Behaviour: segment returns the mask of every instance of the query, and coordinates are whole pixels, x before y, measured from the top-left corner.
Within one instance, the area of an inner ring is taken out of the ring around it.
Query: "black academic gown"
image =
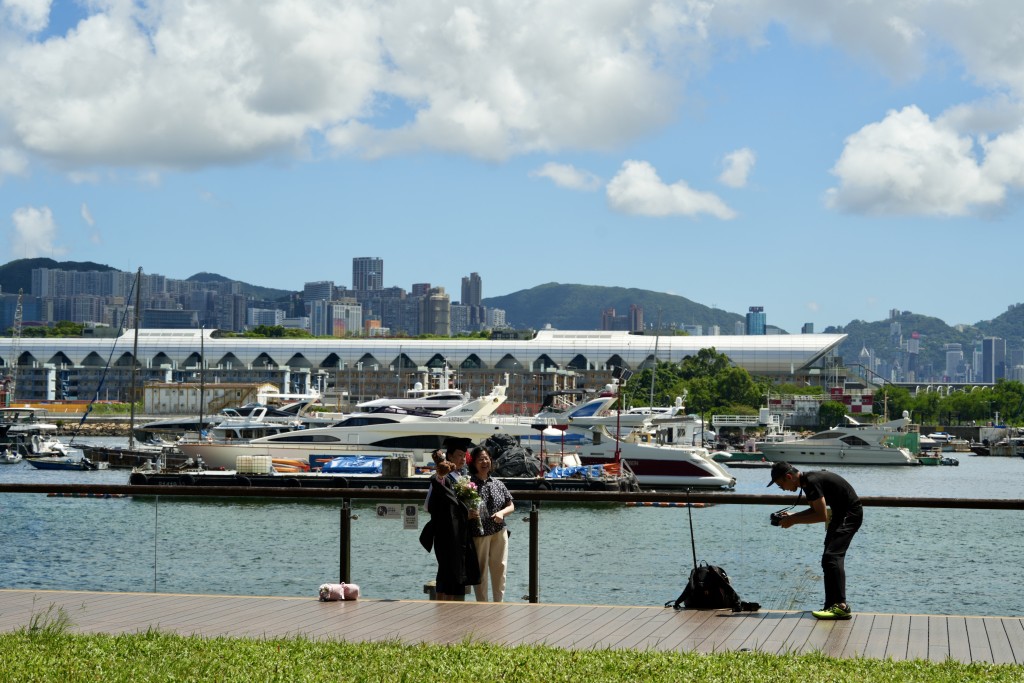
[[[431,518],[428,524],[431,528],[427,535],[431,538],[438,565],[436,580],[436,592],[446,594],[464,594],[466,585],[477,585],[480,580],[479,567],[470,533],[469,508],[458,499],[451,487],[437,481],[436,477],[431,477],[431,491],[426,505]]]

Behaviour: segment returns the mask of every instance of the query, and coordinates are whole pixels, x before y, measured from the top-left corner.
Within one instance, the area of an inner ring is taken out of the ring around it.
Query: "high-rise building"
[[[334,281],[317,281],[315,282],[305,282],[303,290],[303,300],[308,304],[313,301],[329,301],[334,299]]]
[[[814,324],[810,322],[806,322],[808,323],[804,323],[801,329],[801,334],[814,334]]]
[[[352,268],[352,289],[359,291],[371,291],[383,289],[383,259],[378,257],[354,257]]]
[[[442,336],[451,336],[451,323],[450,299],[443,287],[437,287],[430,290],[429,294],[419,299],[420,307],[420,334],[428,334]]]
[[[763,306],[750,306],[746,315],[746,322],[745,331],[746,335],[766,335],[766,317]]]
[[[461,304],[468,306],[480,306],[482,299],[482,280],[478,273],[474,272],[467,277],[462,278]]]
[[[964,357],[961,344],[957,343],[947,343],[945,346],[945,376],[947,380],[952,381],[962,374],[962,368]]]
[[[1006,377],[1006,339],[995,337],[987,337],[982,340],[982,364],[981,381],[987,383],[993,383],[998,379]]]

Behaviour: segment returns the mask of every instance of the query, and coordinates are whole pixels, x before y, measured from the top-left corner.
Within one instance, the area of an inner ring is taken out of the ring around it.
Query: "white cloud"
[[[683,181],[668,185],[663,182],[652,165],[643,161],[629,160],[624,163],[619,172],[607,185],[607,194],[610,206],[614,209],[624,213],[648,216],[693,216],[708,214],[723,220],[734,218],[736,213],[713,193],[696,191]]]
[[[530,177],[541,177],[548,178],[558,186],[564,188],[577,190],[592,191],[598,189],[601,184],[601,179],[596,175],[588,171],[577,169],[573,165],[550,162],[545,164],[540,168],[530,172]]]
[[[0,147],[0,183],[5,175],[23,175],[27,174],[28,168],[28,158],[22,153],[16,149],[5,147]]]
[[[984,170],[975,157],[971,138],[960,134],[941,120],[933,121],[917,107],[910,106],[898,111],[891,111],[881,122],[870,124],[848,137],[843,152],[831,172],[839,179],[839,186],[828,191],[825,201],[830,207],[855,213],[959,216],[966,214],[976,207],[1001,204],[1005,195],[1004,184],[993,179],[993,174]]]
[[[0,0],[0,16],[12,25],[16,29],[30,33],[36,33],[46,28],[49,22],[51,0]]]
[[[81,215],[84,221],[91,227],[95,226],[95,221],[87,204],[83,202],[81,206]]]
[[[74,184],[96,184],[100,181],[100,177],[99,173],[92,171],[87,172],[83,171],[68,172],[68,180]]]
[[[258,3],[204,0],[150,4],[108,0],[87,4],[89,15],[64,35],[4,45],[0,68],[0,126],[16,131],[22,147],[68,168],[103,165],[184,168],[242,162],[273,155],[302,153],[322,133],[329,144],[373,156],[423,149],[449,151],[487,159],[503,159],[517,153],[574,148],[612,148],[671,120],[685,74],[683,53],[697,53],[706,47],[705,7],[699,3],[681,9],[663,0],[592,4],[567,1],[467,4],[458,0],[335,3],[318,0],[268,0]]]
[[[718,178],[720,182],[730,187],[741,188],[746,186],[749,174],[752,170],[756,161],[756,154],[748,148],[742,148],[726,155],[723,161],[724,169]]]
[[[11,255],[18,258],[52,257],[62,255],[67,252],[65,248],[55,246],[54,242],[57,236],[57,229],[52,212],[48,207],[22,207],[14,211],[12,215],[13,230],[11,243],[12,247]]]
[[[82,218],[90,228],[95,228],[95,220],[86,202],[82,202],[80,212]],[[89,241],[93,244],[102,244],[102,239],[98,230],[92,230],[89,234]]]

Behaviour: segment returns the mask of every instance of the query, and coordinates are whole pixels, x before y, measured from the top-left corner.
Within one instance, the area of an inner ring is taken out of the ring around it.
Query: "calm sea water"
[[[65,498],[23,494],[0,494],[3,542],[0,546],[0,588],[24,588],[315,596],[320,583],[338,580],[339,503],[210,500]],[[1024,560],[1024,511],[931,510],[871,507],[847,557],[848,595],[856,611],[1024,616],[1024,594],[1018,589]],[[693,561],[686,508],[548,505],[540,509],[541,602],[631,605],[660,605],[680,594]],[[820,557],[824,527],[803,525],[787,530],[769,526],[768,515],[776,506],[724,505],[692,510],[697,558],[726,568],[742,598],[772,609],[816,609],[822,600]],[[878,468],[833,468],[852,482],[861,495],[1020,499],[1024,485],[1024,459],[960,456],[960,467]],[[436,563],[417,543],[418,531],[402,529],[402,522],[375,518],[371,504],[360,504],[352,528],[352,575],[367,598],[423,598],[422,585],[434,576]],[[507,600],[522,601],[528,589],[528,503],[512,517]],[[127,484],[127,471],[45,472],[23,464],[0,467],[0,481]],[[769,472],[762,469],[735,469],[738,493],[764,494]]]

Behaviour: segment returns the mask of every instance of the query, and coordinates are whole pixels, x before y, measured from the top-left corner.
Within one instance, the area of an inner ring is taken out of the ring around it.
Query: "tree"
[[[695,356],[687,356],[680,362],[682,379],[689,380],[701,377],[712,377],[718,375],[731,365],[731,360],[724,354],[718,353],[714,347],[701,348]]]
[[[847,413],[845,404],[835,401],[823,401],[819,408],[818,417],[819,427],[823,429],[829,428],[843,424]]]

